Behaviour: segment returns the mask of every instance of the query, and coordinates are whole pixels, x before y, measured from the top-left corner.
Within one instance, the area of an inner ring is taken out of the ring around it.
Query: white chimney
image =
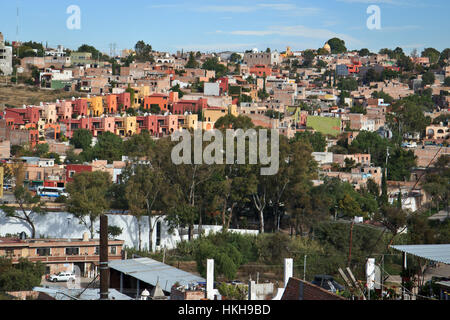
[[[285,259],[284,262],[284,288],[286,288],[290,278],[293,277],[293,259]]]
[[[207,262],[207,280],[206,289],[207,299],[212,300],[214,300],[214,260],[212,259],[208,259]]]

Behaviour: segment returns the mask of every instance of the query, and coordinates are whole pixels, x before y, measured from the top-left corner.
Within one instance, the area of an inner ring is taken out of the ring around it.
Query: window
[[[5,249],[5,256],[8,257],[12,257],[14,253],[14,250],[10,248],[6,248],[8,249]]]
[[[100,250],[99,246],[96,246],[95,249],[95,253],[93,254],[98,255],[100,254]]]
[[[66,251],[66,255],[79,255],[79,248],[66,248],[65,253]]]
[[[37,255],[40,256],[50,256],[51,254],[51,249],[49,248],[37,248],[36,251]]]
[[[110,253],[115,255],[116,253],[116,246],[111,246],[110,251]]]

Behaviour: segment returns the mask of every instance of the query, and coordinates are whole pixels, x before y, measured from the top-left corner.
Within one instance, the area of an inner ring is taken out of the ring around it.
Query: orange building
[[[250,68],[250,74],[254,74],[259,77],[263,77],[265,76],[267,77],[272,75],[272,69],[269,67],[268,67],[265,65],[258,64]]]
[[[118,109],[118,100],[117,96],[113,94],[110,94],[103,97],[104,101],[104,113],[107,114],[113,114],[117,113]]]
[[[169,100],[169,96],[164,94],[153,94],[150,96],[148,96],[144,98],[144,109],[149,110],[151,109],[152,105],[157,105],[160,109],[162,111],[166,111],[168,110]]]

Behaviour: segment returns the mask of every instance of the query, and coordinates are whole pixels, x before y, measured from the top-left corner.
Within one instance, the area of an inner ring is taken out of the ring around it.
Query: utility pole
[[[307,255],[305,255],[304,258],[304,276],[303,280],[306,281],[306,263]]]
[[[381,282],[381,300],[383,300],[383,292],[384,276],[384,253],[382,256],[382,264],[380,280]]]
[[[352,242],[352,236],[354,224],[354,219],[351,224],[350,235],[349,251],[348,262],[348,267],[350,267],[351,258]]]
[[[389,147],[387,147],[386,160],[385,171],[386,181],[387,179],[387,170],[389,155]]]
[[[99,266],[100,272],[100,300],[108,300],[109,292],[109,278],[108,255],[108,218],[105,214],[100,217],[100,262]]]

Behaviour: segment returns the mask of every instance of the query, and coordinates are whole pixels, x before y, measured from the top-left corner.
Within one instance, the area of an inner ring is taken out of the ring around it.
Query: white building
[[[319,163],[320,165],[324,164],[333,163],[333,153],[329,152],[313,152],[312,155],[314,157],[315,161]]]
[[[220,96],[220,84],[218,83],[204,83],[204,94],[208,96]]]
[[[3,34],[0,31],[0,73],[4,75],[11,75],[13,71],[12,60],[12,47],[8,46],[5,46]]]

